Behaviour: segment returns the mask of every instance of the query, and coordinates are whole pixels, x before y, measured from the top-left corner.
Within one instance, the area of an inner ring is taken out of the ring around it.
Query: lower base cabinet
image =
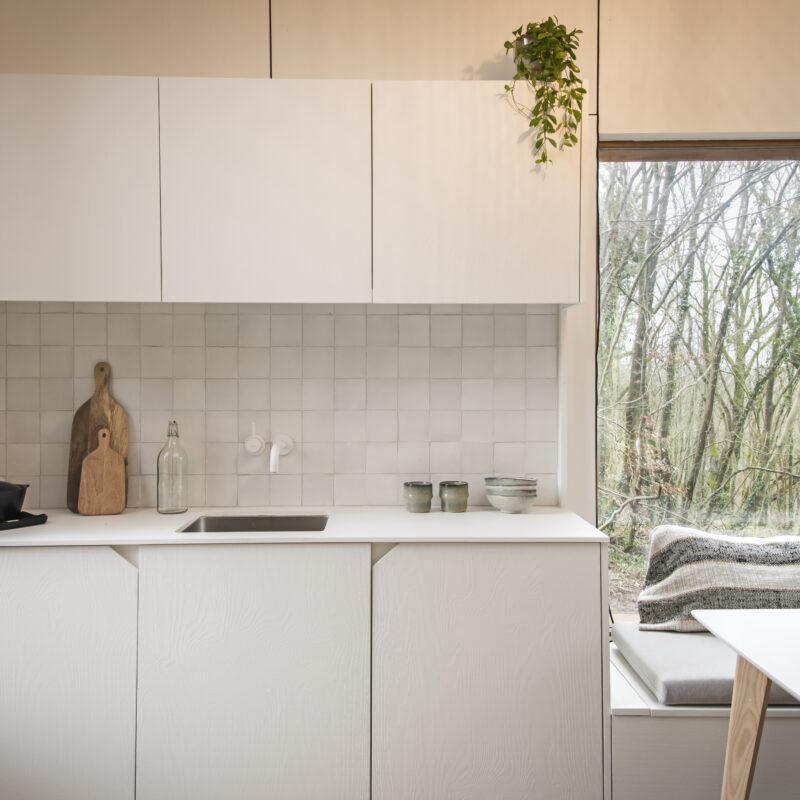
[[[598,544],[399,544],[373,566],[372,800],[599,800],[603,795],[603,750],[601,552]]]
[[[91,547],[5,547],[0,550],[0,799],[5,800],[134,800],[136,678],[137,569],[108,546]]]
[[[604,790],[603,706],[604,546],[596,543],[243,544],[112,547],[8,547],[0,549],[0,799],[13,800],[454,800],[600,800]]]
[[[370,545],[364,544],[143,546],[140,556],[139,677],[137,751],[137,800],[265,800],[367,800],[369,792]]]

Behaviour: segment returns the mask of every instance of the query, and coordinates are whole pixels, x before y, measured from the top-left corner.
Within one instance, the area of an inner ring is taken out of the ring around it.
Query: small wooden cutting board
[[[109,431],[110,448],[123,458],[125,469],[124,494],[127,500],[128,440],[128,421],[126,412],[111,396],[109,390],[111,368],[108,362],[98,362],[94,368],[95,391],[93,396],[82,405],[75,414],[72,426],[68,473],[67,506],[73,512],[79,512],[78,504],[82,469],[85,458],[98,442],[98,433],[103,427]]]
[[[79,489],[78,512],[85,515],[119,514],[124,510],[126,504],[125,489],[125,466],[124,459],[110,447],[110,431],[103,427],[98,433],[98,447],[86,456],[83,462]]]

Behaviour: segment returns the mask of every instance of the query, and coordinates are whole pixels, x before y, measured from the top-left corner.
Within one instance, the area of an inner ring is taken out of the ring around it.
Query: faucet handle
[[[266,442],[264,438],[256,433],[256,425],[254,421],[251,425],[251,434],[244,440],[244,447],[247,452],[253,456],[257,456],[264,452],[266,448]]]

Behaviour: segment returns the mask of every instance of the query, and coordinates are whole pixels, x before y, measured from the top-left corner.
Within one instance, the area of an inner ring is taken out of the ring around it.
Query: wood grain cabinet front
[[[603,648],[606,606],[602,596],[604,543],[406,543],[391,545],[361,543],[152,545],[137,547],[7,547],[0,550],[0,790],[3,800],[197,800],[287,798],[302,800],[449,800],[601,800],[604,790]]]
[[[4,547],[0,549],[0,796],[5,800],[134,800],[136,689],[137,569],[110,547]]]
[[[600,800],[603,796],[603,718],[602,679],[604,617],[601,600],[602,547],[594,544],[401,544],[386,554],[373,568],[372,753],[372,800],[484,800],[503,797],[518,800]]]
[[[370,83],[365,81],[166,78],[160,80],[162,227],[163,233],[163,301],[171,302],[368,302],[371,297]]]
[[[156,78],[47,75],[0,75],[0,273],[4,300],[158,302],[161,298],[161,271],[159,207],[158,88]]]
[[[137,751],[137,800],[298,798],[304,800],[367,800],[369,794],[370,545],[362,544],[189,545],[141,547],[140,560],[139,677]]]
[[[529,127],[508,103],[502,81],[376,81],[373,85],[373,301],[395,303],[575,303],[579,297],[580,188],[581,155],[579,146],[553,154],[553,165],[534,165]]]

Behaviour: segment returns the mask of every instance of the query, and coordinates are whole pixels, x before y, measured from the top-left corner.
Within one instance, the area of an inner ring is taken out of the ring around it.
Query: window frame
[[[606,163],[681,162],[724,162],[785,161],[800,162],[800,140],[776,140],[767,141],[757,140],[655,142],[651,141],[615,141],[599,142],[597,150],[597,194],[596,198],[597,256],[593,277],[596,296],[596,321],[594,345],[592,354],[595,385],[595,437],[593,454],[595,461],[595,519],[593,524],[598,525],[597,510],[599,491],[599,480],[598,441],[599,427],[597,420],[596,362],[600,327],[600,294],[599,231],[600,209],[599,184],[600,165]],[[610,589],[610,573],[606,590]],[[584,340],[584,350],[588,351]],[[588,358],[585,352],[582,357]]]
[[[651,161],[800,160],[800,139],[664,140],[599,140],[596,114],[584,117],[582,137],[580,256],[580,302],[574,305],[559,307],[559,499],[561,507],[577,514],[593,525],[597,525],[597,503],[598,497],[596,360],[599,328],[599,169],[602,162]]]

